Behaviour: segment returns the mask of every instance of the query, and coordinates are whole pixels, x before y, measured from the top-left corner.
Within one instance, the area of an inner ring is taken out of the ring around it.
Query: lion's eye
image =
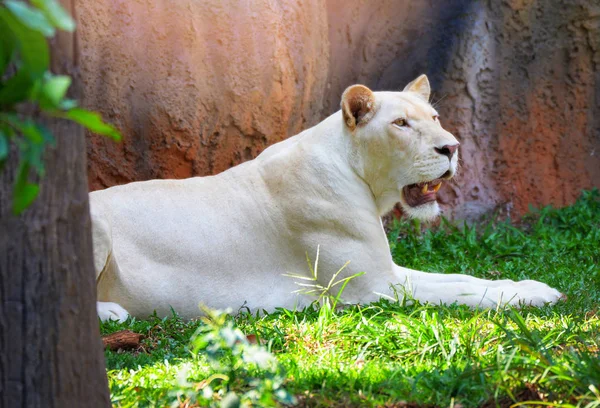
[[[393,124],[399,127],[406,127],[408,126],[408,122],[403,118],[399,118],[394,121]]]

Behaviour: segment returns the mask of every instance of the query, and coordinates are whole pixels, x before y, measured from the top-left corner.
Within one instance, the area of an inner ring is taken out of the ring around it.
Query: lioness
[[[364,275],[351,279],[342,295],[346,303],[367,303],[386,295],[393,296],[398,289],[423,302],[493,307],[499,304],[540,304],[556,302],[562,296],[557,290],[537,281],[488,281],[464,275],[428,273],[407,269],[394,264],[380,218],[398,202],[409,216],[426,220],[436,217],[439,212],[436,194],[443,182],[453,177],[457,167],[459,142],[441,127],[437,111],[429,104],[430,86],[426,75],[421,75],[401,92],[374,92],[362,85],[351,86],[342,94],[341,109],[314,127],[268,148],[256,158],[215,176],[138,182],[90,193],[98,296],[98,313],[101,319],[125,320],[129,314],[143,318],[155,311],[162,316],[169,315],[172,308],[185,318],[198,316],[200,302],[214,308],[239,307],[245,305],[251,309],[295,308],[310,304],[314,297],[291,293],[299,288],[285,273],[310,275],[305,253],[314,254],[319,245],[318,278],[323,286],[346,261],[351,261],[340,278],[364,271]]]

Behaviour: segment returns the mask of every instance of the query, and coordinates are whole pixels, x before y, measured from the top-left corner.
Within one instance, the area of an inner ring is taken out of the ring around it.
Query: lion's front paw
[[[542,282],[530,280],[515,282],[497,289],[502,292],[501,295],[504,303],[517,306],[518,305],[542,306],[546,304],[554,304],[560,300],[566,299],[566,296],[557,290]]]
[[[101,321],[114,320],[118,321],[120,323],[124,322],[129,317],[129,313],[122,307],[116,303],[110,302],[97,302],[97,314]]]

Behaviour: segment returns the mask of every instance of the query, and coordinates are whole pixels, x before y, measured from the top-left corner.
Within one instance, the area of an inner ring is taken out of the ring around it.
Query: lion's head
[[[402,92],[373,92],[363,85],[354,85],[346,89],[342,97],[341,106],[345,128],[352,142],[352,164],[356,171],[370,186],[381,214],[390,210],[396,202],[400,202],[404,210],[409,216],[422,219],[431,219],[439,214],[439,207],[436,199],[436,195],[444,180],[452,178],[457,168],[459,143],[453,135],[442,128],[437,111],[429,104],[430,88],[429,81],[425,75],[421,75],[406,86]]]

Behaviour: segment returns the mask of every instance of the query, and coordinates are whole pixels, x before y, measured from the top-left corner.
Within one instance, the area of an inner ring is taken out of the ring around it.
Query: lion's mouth
[[[436,179],[431,181],[413,184],[403,187],[403,193],[406,204],[412,207],[416,207],[431,202],[436,201],[436,195],[442,185],[442,179]]]

